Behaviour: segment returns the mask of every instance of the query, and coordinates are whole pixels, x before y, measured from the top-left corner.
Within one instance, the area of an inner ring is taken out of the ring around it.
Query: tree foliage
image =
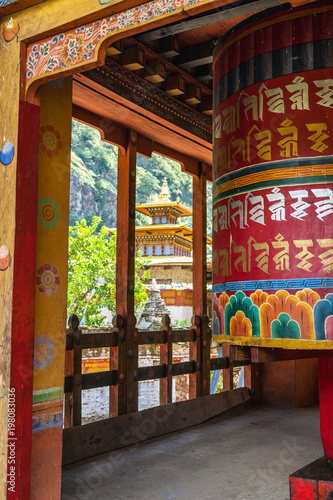
[[[73,121],[72,134],[72,168],[76,170],[82,181],[90,186],[93,191],[95,200],[99,202],[101,209],[100,215],[105,223],[106,219],[103,216],[103,204],[110,191],[117,193],[117,148],[101,140],[99,131],[78,122]],[[136,204],[142,204],[157,199],[161,189],[164,177],[167,178],[171,201],[177,200],[190,207],[192,206],[192,176],[181,171],[179,163],[153,153],[152,158],[137,156],[137,181]],[[207,233],[210,237],[212,233],[212,201],[211,184],[207,183]],[[136,225],[150,224],[150,218],[136,212]],[[178,221],[192,227],[192,217],[185,217]],[[85,218],[90,221],[92,217],[87,214]],[[74,219],[72,214],[71,223]]]
[[[85,325],[106,325],[106,319],[101,312],[101,308],[106,308],[113,314],[115,313],[116,275],[116,235],[111,236],[104,225],[97,233],[101,221],[100,217],[94,216],[90,225],[84,219],[69,228],[69,258],[68,281],[68,310],[70,314],[74,313],[81,319],[85,316]],[[142,271],[140,278],[138,273],[146,260],[137,255],[135,262],[135,291],[136,313],[142,309],[147,298],[146,289],[142,281],[149,278],[149,271]]]

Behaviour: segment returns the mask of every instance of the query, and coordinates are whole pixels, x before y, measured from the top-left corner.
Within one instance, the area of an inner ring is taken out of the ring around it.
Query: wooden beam
[[[279,0],[260,0],[248,2],[241,0],[219,8],[216,1],[216,9],[198,15],[192,16],[184,20],[178,21],[172,24],[154,29],[136,36],[137,39],[144,43],[150,42],[159,39],[202,27],[236,17],[257,12],[257,11],[280,5]]]
[[[212,145],[196,136],[176,126],[173,126],[168,122],[162,119],[157,120],[155,115],[126,100],[92,81],[82,75],[78,75],[74,77],[73,94],[73,104],[83,109],[123,127],[127,128],[131,127],[141,135],[143,130],[147,138],[181,154],[184,154],[197,161],[202,161],[209,165],[209,169],[207,179],[211,179],[212,151]]]
[[[159,60],[155,60],[147,65],[145,68],[145,74],[144,79],[149,82],[152,83],[160,83],[164,81],[166,77],[166,67],[164,63]]]
[[[241,388],[231,391],[197,398],[193,400],[184,401],[149,409],[139,412],[103,420],[63,431],[63,465],[96,456],[96,455],[118,449],[150,439],[197,425],[236,406],[243,404],[250,400],[248,388]]]
[[[212,64],[206,64],[196,68],[193,73],[193,76],[196,80],[201,81],[209,81],[213,79],[213,71]]]
[[[162,87],[163,90],[170,95],[175,96],[184,94],[185,90],[185,81],[184,77],[177,73],[168,76],[165,82]]]
[[[150,158],[153,153],[155,153],[180,163],[183,172],[187,173],[194,176],[199,176],[199,166],[198,161],[191,157],[187,155],[174,150],[140,135],[138,137],[138,154]]]
[[[316,358],[326,357],[333,356],[333,351],[329,350],[293,350],[278,348],[273,349],[264,347],[251,347],[251,363],[261,363],[277,361],[282,361],[303,359]]]
[[[213,53],[215,45],[214,41],[208,39],[208,41],[192,45],[187,46],[182,50],[180,55],[174,61],[175,65],[183,69],[188,69],[199,66],[209,64],[213,62]]]
[[[140,46],[133,46],[127,48],[123,53],[120,61],[122,66],[131,71],[139,70],[145,67],[145,53]]]
[[[126,153],[118,155],[118,179],[117,202],[117,249],[116,272],[116,313],[121,316],[124,322],[124,332],[119,334],[118,357],[118,374],[119,378],[118,391],[118,413],[122,414],[137,411],[138,403],[138,385],[133,376],[138,370],[138,334],[135,327],[136,321],[134,313],[135,257],[135,210],[137,134],[132,129],[129,134]]]
[[[193,105],[200,104],[202,100],[202,94],[201,89],[198,85],[192,84],[194,85],[187,85],[184,94],[181,99],[185,102],[190,105]]]
[[[125,128],[103,117],[90,112],[82,108],[77,106],[73,106],[73,119],[90,126],[96,129],[100,132],[102,140],[116,146],[122,150],[122,154],[125,154],[127,144],[128,130]]]
[[[160,40],[158,48],[158,54],[159,54],[166,58],[171,58],[176,56],[179,55],[180,51],[180,46],[179,37],[176,35],[171,35],[173,36],[163,38]]]

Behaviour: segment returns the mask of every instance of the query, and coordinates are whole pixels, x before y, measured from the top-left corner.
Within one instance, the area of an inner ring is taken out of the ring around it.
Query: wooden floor
[[[319,427],[319,408],[284,409],[256,408],[248,410],[241,409],[231,410],[226,414],[216,417],[201,425],[160,438],[153,439],[147,442],[64,467],[63,473],[62,500],[84,499],[105,500],[282,500],[289,499],[289,485],[288,478],[290,474],[323,455]]]

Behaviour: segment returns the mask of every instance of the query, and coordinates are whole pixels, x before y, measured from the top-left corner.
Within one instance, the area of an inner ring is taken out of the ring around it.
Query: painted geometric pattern
[[[333,294],[329,293],[322,300],[317,292],[310,288],[305,288],[292,294],[283,289],[271,294],[259,289],[248,296],[242,291],[237,291],[233,296],[223,292],[219,295],[214,292],[213,299],[214,310],[213,317],[213,335],[280,339],[325,340],[333,341]]]
[[[155,0],[117,14],[102,19],[43,40],[41,42],[28,45],[26,61],[27,88],[32,80],[45,74],[50,74],[55,72],[80,66],[86,62],[97,60],[99,45],[111,35],[125,30],[136,25],[141,25],[182,10],[191,8],[207,0],[165,0]]]

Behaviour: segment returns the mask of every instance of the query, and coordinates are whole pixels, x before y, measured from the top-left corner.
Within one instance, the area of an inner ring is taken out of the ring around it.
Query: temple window
[[[139,251],[140,251],[143,256],[144,254],[144,248],[145,247],[141,246],[139,247]]]
[[[164,248],[164,255],[170,255],[170,246],[168,245],[167,244]]]
[[[161,254],[161,247],[162,246],[158,245],[156,247],[156,255],[160,256]]]
[[[165,224],[167,221],[166,217],[163,217],[162,219],[162,223]]]
[[[154,223],[157,224],[159,223],[159,219],[157,216],[154,220]]]
[[[153,251],[152,246],[148,246],[147,251],[147,255],[150,256],[152,255],[152,249]]]

